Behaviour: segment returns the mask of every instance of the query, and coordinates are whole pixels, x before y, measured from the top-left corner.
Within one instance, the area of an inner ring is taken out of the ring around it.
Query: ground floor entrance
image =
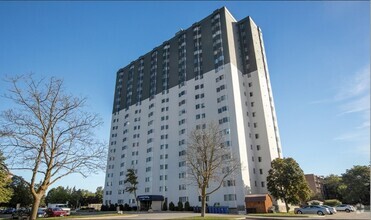
[[[165,198],[161,195],[140,195],[136,197],[139,202],[139,210],[144,211],[152,210],[155,211],[160,211],[162,210],[162,206],[164,199]]]

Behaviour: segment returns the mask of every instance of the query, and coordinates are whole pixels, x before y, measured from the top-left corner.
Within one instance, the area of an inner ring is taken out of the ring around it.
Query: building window
[[[265,182],[263,180],[261,183],[261,187],[265,187]]]
[[[219,124],[223,124],[224,123],[229,122],[229,117],[225,117],[221,119],[219,119]]]
[[[179,162],[179,167],[183,167],[186,166],[186,161],[183,161]]]
[[[183,156],[186,155],[186,150],[181,150],[183,151],[179,151],[179,156]]]
[[[227,181],[223,181],[223,187],[228,187],[237,185],[235,184],[235,180],[225,180]]]
[[[225,89],[227,87],[224,85],[222,85],[216,88],[217,93],[218,92],[219,92]]]
[[[258,162],[261,162],[262,160],[262,158],[260,157],[258,157]]]
[[[202,200],[201,196],[198,197],[199,202],[203,201]],[[206,196],[205,200],[208,201],[209,201],[209,196]]]
[[[185,172],[181,172],[180,174],[179,172],[179,179],[187,178],[186,177],[186,173]]]
[[[179,121],[179,125],[185,124],[186,120],[184,119],[183,119]]]
[[[179,132],[179,135],[185,134],[186,129],[185,131],[185,129],[181,129]]]
[[[225,194],[224,197],[224,201],[233,201],[237,200],[237,198],[236,194]]]
[[[228,110],[228,107],[226,106],[222,106],[224,107],[218,108],[218,112],[219,114],[223,112]]]

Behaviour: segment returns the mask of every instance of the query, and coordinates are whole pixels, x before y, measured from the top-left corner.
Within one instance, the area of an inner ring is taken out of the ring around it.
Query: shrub
[[[169,209],[170,211],[174,211],[175,210],[175,206],[173,202],[170,202],[169,205]]]
[[[123,209],[123,211],[130,211],[131,209],[131,207],[126,203],[125,202]]]
[[[179,211],[183,211],[183,204],[180,200],[178,203],[178,207],[177,210]]]
[[[101,211],[108,211],[108,206],[106,205],[102,205],[101,207]]]
[[[338,205],[342,204],[339,200],[335,199],[330,199],[332,200],[326,200],[324,201],[324,205],[333,206],[333,207]]]
[[[184,205],[184,210],[187,211],[192,211],[190,209],[190,205],[188,201],[186,201]]]
[[[116,211],[116,208],[114,204],[110,204],[109,209],[109,211]]]
[[[169,210],[168,209],[167,205],[167,201],[165,199],[165,202],[163,204],[162,210],[165,211]]]

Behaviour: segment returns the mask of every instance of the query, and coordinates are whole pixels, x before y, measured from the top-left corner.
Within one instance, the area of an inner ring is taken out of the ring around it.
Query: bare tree
[[[234,157],[231,148],[225,145],[225,140],[224,136],[215,123],[209,123],[206,129],[195,129],[191,132],[188,144],[186,157],[189,176],[191,180],[197,184],[201,198],[202,205],[201,206],[201,217],[205,216],[206,197],[219,189],[222,185],[224,180],[240,167],[240,165]]]
[[[75,97],[65,92],[62,80],[54,78],[43,78],[39,80],[35,79],[33,75],[26,75],[6,79],[10,84],[10,88],[5,96],[14,104],[11,109],[3,111],[0,116],[0,133],[4,134],[0,144],[6,156],[10,161],[9,168],[14,171],[21,170],[30,172],[31,178],[26,182],[30,189],[33,199],[31,219],[36,219],[37,210],[41,200],[49,186],[69,174],[78,173],[85,177],[89,174],[104,169],[105,163],[106,147],[96,139],[93,130],[102,124],[101,120],[97,115],[84,111],[86,99]]]

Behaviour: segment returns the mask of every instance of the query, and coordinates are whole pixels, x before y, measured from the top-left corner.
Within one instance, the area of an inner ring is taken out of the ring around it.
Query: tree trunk
[[[289,213],[289,206],[286,200],[284,199],[286,210],[287,213]]]
[[[206,188],[204,187],[202,187],[201,194],[201,203],[202,201],[201,208],[201,217],[205,217],[206,207]]]
[[[41,199],[43,195],[44,194],[35,194],[37,195],[33,195],[33,199],[34,199],[31,212],[30,216],[30,220],[35,220],[37,218],[37,214]]]

